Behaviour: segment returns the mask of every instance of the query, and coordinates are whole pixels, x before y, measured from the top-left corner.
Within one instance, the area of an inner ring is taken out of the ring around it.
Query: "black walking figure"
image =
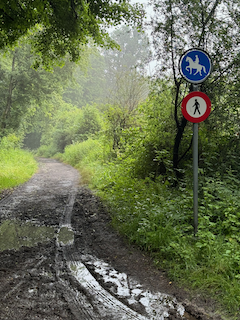
[[[199,109],[200,105],[198,101],[197,100],[197,99],[195,99],[195,104],[192,106],[195,107],[194,114],[194,116],[197,110],[200,116],[201,114]]]

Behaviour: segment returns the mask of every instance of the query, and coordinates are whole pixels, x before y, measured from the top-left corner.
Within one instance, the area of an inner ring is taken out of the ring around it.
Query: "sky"
[[[149,21],[152,15],[153,15],[153,11],[152,7],[149,3],[149,0],[130,0],[130,3],[134,4],[135,3],[139,3],[144,5],[147,15],[147,20]]]
[[[149,0],[130,0],[130,3],[134,4],[135,3],[139,3],[144,5],[146,12],[147,17],[147,22],[149,22],[154,13],[153,12],[152,6],[149,4]],[[150,76],[154,74],[154,70],[156,66],[157,62],[155,60],[151,62],[150,62],[148,70],[148,72]],[[145,29],[145,30],[151,42],[151,28],[149,27]],[[153,48],[152,49],[153,51]]]

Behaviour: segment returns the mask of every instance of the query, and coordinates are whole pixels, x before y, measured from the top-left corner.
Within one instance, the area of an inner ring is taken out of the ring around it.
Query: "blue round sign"
[[[205,81],[210,74],[212,69],[212,65],[211,60],[208,54],[204,51],[200,49],[194,48],[185,52],[180,59],[179,65],[180,71],[180,72],[185,79],[190,82],[194,84],[203,83],[201,82]]]

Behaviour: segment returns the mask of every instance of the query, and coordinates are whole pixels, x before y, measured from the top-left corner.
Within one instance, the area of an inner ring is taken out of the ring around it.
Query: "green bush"
[[[3,137],[0,141],[0,149],[9,149],[20,148],[22,145],[22,138],[17,136],[14,134],[10,134],[8,135]]]
[[[37,156],[44,157],[48,158],[52,156],[56,153],[57,153],[57,149],[55,149],[51,146],[53,145],[42,145],[38,148],[37,152]]]
[[[99,132],[102,126],[102,122],[101,118],[100,113],[95,105],[88,105],[81,109],[72,106],[67,105],[65,109],[59,111],[53,119],[53,124],[49,128],[49,132],[47,131],[42,135],[40,148],[38,150],[38,155],[49,157],[57,153],[63,153],[65,148],[70,145],[75,143],[84,141],[93,136]]]
[[[98,160],[102,160],[103,158],[103,146],[99,140],[94,140],[90,138],[90,139],[87,140],[82,142],[78,142],[73,144],[66,147],[64,153],[61,157],[62,160],[72,165],[73,166],[81,166],[85,164],[86,165],[90,163],[93,163]]]

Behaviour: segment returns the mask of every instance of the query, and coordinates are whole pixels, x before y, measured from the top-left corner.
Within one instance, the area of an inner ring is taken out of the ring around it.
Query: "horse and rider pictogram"
[[[194,84],[197,84],[202,82],[206,80],[206,78],[210,75],[212,67],[210,58],[206,52],[200,49],[190,49],[182,55],[179,65],[180,71],[183,77],[188,81]]]
[[[190,64],[186,67],[186,71],[187,69],[191,75],[194,69],[195,70],[197,71],[193,74],[195,75],[199,72],[202,77],[202,70],[206,75],[206,69],[204,65],[199,64],[199,58],[197,54],[195,57],[195,61],[194,61],[189,57],[186,58],[186,61]]]

